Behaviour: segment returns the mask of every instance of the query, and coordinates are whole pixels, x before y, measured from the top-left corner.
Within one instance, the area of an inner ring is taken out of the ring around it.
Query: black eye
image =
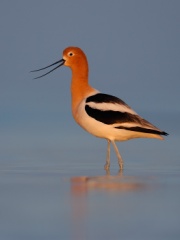
[[[72,56],[75,55],[71,52],[70,51],[68,55],[70,56]]]

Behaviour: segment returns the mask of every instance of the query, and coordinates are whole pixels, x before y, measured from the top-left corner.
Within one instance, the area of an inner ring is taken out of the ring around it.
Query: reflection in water
[[[71,178],[71,192],[73,196],[77,195],[81,196],[91,190],[105,190],[110,192],[111,191],[132,191],[139,190],[145,187],[145,183],[142,183],[142,178],[141,181],[138,177],[128,176],[123,176],[123,172],[121,171],[119,172],[117,176],[112,176],[109,171],[107,171],[105,176],[100,176],[90,177],[86,176],[74,177]]]
[[[145,181],[137,177],[129,176],[123,176],[122,169],[116,176],[112,176],[108,170],[105,176],[96,176],[92,177],[84,176],[71,177],[71,191],[72,209],[73,233],[73,239],[86,239],[86,230],[87,224],[86,224],[88,212],[88,192],[93,191],[101,191],[106,192],[111,194],[126,191],[136,191],[141,190],[147,188]]]

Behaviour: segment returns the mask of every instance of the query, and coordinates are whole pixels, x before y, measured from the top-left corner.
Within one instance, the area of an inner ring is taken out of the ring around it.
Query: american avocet
[[[79,47],[68,47],[63,52],[63,58],[60,60],[46,67],[32,71],[33,72],[43,70],[57,64],[57,66],[48,72],[34,79],[40,78],[48,74],[63,65],[71,68],[72,72],[71,90],[72,102],[72,113],[75,120],[81,127],[90,133],[98,137],[107,139],[108,144],[107,149],[106,163],[104,167],[107,171],[110,166],[110,144],[112,143],[117,156],[120,169],[123,169],[123,161],[121,156],[115,143],[115,141],[123,141],[135,138],[154,138],[162,140],[164,138],[160,135],[168,135],[166,132],[162,131],[141,117],[123,101],[117,97],[101,93],[97,90],[91,87],[88,82],[88,62],[85,54]]]

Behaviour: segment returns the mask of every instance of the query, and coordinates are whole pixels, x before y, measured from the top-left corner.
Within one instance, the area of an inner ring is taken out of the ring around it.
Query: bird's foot
[[[124,164],[121,160],[120,162],[118,162],[120,170],[123,170]]]
[[[104,168],[106,171],[110,169],[110,163],[106,162],[106,165],[105,163]]]

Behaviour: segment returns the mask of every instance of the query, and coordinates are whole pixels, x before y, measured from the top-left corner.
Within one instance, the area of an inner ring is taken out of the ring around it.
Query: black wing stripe
[[[154,134],[163,135],[167,136],[169,134],[163,131],[161,131],[150,129],[145,128],[141,127],[131,127],[117,126],[119,127],[114,127],[118,129],[123,129],[131,131],[139,132],[148,133]]]
[[[141,119],[136,115],[131,114],[126,112],[112,111],[113,110],[104,111],[92,108],[88,105],[86,105],[85,108],[86,113],[91,117],[105,124],[109,124],[107,125],[118,123],[130,122],[137,123],[141,124]]]
[[[86,103],[92,102],[99,103],[116,103],[121,105],[125,105],[126,107],[130,108],[125,102],[118,98],[114,96],[106,94],[101,93],[97,93],[97,94],[91,96],[86,99]]]

